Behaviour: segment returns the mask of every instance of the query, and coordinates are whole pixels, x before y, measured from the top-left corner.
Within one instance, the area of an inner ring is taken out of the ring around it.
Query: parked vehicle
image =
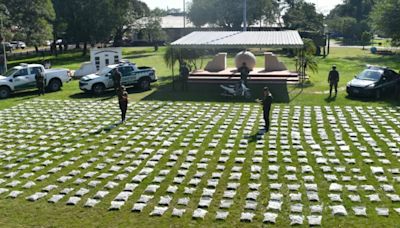
[[[4,47],[6,52],[10,52],[11,53],[13,49],[13,45],[12,47],[11,43],[7,42],[1,42],[0,51],[0,53],[3,53],[3,45],[4,43]]]
[[[20,41],[18,41],[19,48],[24,49],[26,48],[26,44],[24,42]]]
[[[21,65],[14,67],[9,70],[2,76],[0,76],[0,98],[5,98],[9,97],[11,93],[16,91],[34,88],[36,87],[36,82],[35,77],[38,72],[44,72],[45,78],[45,85],[47,90],[52,92],[60,90],[64,83],[69,82],[71,78],[69,70],[65,69],[44,69],[43,65],[37,64],[21,64]]]
[[[13,49],[17,49],[18,48],[18,44],[17,41],[11,41],[10,43]]]
[[[24,49],[26,48],[26,44],[24,42],[20,41],[11,41],[10,44],[12,45],[13,49],[20,49],[18,48]]]
[[[106,90],[114,87],[113,78],[113,71],[116,67],[122,75],[121,84],[125,86],[139,86],[143,90],[150,90],[150,83],[158,81],[155,73],[155,69],[148,67],[138,67],[133,63],[125,62],[125,63],[110,65],[103,68],[98,72],[94,74],[90,74],[81,78],[79,83],[80,89],[86,92],[92,92],[97,95],[104,93]]]
[[[353,96],[374,97],[380,99],[382,95],[394,92],[400,81],[400,75],[393,70],[386,67],[376,66],[367,66],[367,68],[359,74],[352,80],[347,84],[347,92],[349,96]]]
[[[234,85],[227,85],[229,86],[224,85],[220,85],[220,86],[223,90],[222,96],[235,97],[244,97],[247,99],[249,99],[251,97],[251,93],[249,88],[245,86],[245,84],[241,82],[238,83]]]

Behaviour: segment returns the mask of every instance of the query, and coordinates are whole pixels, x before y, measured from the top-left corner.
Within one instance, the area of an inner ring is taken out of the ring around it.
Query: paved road
[[[341,43],[334,40],[331,40],[330,43],[330,47],[339,48],[348,48],[363,49],[363,46],[355,45],[344,45]],[[386,47],[376,46],[372,46],[368,45],[370,46],[364,46],[365,50],[370,50],[371,47],[376,47],[377,49],[384,50],[400,50],[400,47]]]

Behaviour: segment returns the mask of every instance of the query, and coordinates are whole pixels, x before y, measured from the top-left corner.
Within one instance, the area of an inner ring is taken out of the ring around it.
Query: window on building
[[[95,61],[96,69],[99,70],[100,68],[100,57],[95,57]]]

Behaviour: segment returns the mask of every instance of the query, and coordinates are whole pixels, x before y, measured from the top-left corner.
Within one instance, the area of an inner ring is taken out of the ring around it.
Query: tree
[[[371,19],[373,28],[377,31],[381,32],[387,36],[392,38],[392,44],[399,44],[400,38],[400,16],[399,18],[400,12],[400,0],[383,0],[376,4],[371,14]]]
[[[143,18],[139,21],[136,23],[135,30],[137,30],[140,36],[149,42],[154,44],[155,50],[156,52],[158,49],[158,42],[166,38],[166,34],[163,30],[161,24],[161,15],[160,15],[158,10],[154,11],[152,11],[148,17]]]
[[[356,31],[356,28],[358,24],[356,19],[353,17],[335,17],[335,18],[328,21],[327,20],[328,27],[329,25],[329,30],[340,34],[346,40],[357,40],[358,35]]]
[[[198,60],[207,53],[207,51],[203,49],[178,48],[174,48],[170,46],[168,46],[165,53],[164,54],[163,58],[168,68],[173,69],[178,61],[179,65],[180,65],[184,62],[185,62],[191,67],[189,68],[198,69]]]
[[[55,14],[51,0],[29,0],[31,1],[24,0],[0,0],[0,2],[6,6],[10,13],[10,20],[14,29],[15,27],[14,35],[19,37],[26,41],[28,45],[33,45],[38,52],[38,46],[43,43],[43,41],[52,37],[52,26],[51,22],[55,19]]]
[[[370,32],[371,28],[369,24],[369,15],[371,11],[374,6],[378,1],[374,0],[344,0],[343,4],[339,4],[331,11],[327,17],[327,24],[329,24],[330,30],[334,33],[338,33],[345,38],[345,42],[350,41],[362,41],[362,34],[365,32]],[[345,23],[351,22],[351,26]],[[350,28],[348,29],[343,29],[343,27]]]
[[[99,42],[108,42],[111,37],[116,25],[118,26],[124,15],[121,14],[121,9],[126,7],[126,0],[87,0],[83,1],[79,0],[55,0],[60,8],[56,15],[62,17],[67,24],[66,32],[66,36],[76,43],[83,42],[84,44],[83,55],[87,54],[87,44],[91,44],[92,46]]]
[[[363,46],[363,50],[365,50],[365,46],[369,44],[370,44],[371,40],[373,35],[369,32],[364,31],[362,34],[361,39],[362,44]]]
[[[283,20],[287,28],[305,31],[310,31],[323,32],[324,28],[323,22],[324,20],[324,16],[316,12],[315,4],[302,1],[298,1],[293,3],[292,7],[288,8],[288,9],[283,17]]]
[[[318,73],[318,62],[316,56],[315,58],[315,53],[317,49],[317,48],[313,40],[309,39],[303,39],[304,45],[303,50],[297,53],[296,64],[301,70],[302,74],[306,75],[307,70],[309,70],[314,73]]]
[[[243,19],[243,0],[194,0],[189,8],[188,17],[193,24],[198,27],[208,24],[214,24],[229,29],[239,29],[242,27]],[[273,4],[275,0],[254,0],[248,1],[247,20],[248,24],[251,25],[256,21],[264,18],[270,21],[274,21],[270,17],[275,14],[274,11],[277,7],[277,4]]]
[[[130,0],[126,2],[122,1],[121,2],[121,6],[117,7],[118,13],[118,14],[123,16],[118,18],[119,19],[116,24],[114,36],[114,46],[121,46],[122,44],[123,37],[125,33],[132,30],[132,26],[136,23],[137,20],[144,17],[149,16],[150,12],[150,10],[147,5],[147,4],[141,1],[137,0]]]
[[[0,3],[0,16],[3,24],[1,25],[4,26],[0,29],[2,29],[0,38],[0,42],[11,39],[12,37],[11,28],[10,30],[11,25],[10,16],[9,12],[5,4],[1,3],[1,0]],[[2,53],[2,47],[0,47],[0,53]],[[0,59],[1,61],[1,57],[0,55]]]

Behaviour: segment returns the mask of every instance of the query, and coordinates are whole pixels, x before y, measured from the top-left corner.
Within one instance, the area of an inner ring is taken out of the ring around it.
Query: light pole
[[[247,31],[247,0],[243,0],[243,30],[244,32]]]
[[[186,0],[183,0],[183,27],[186,28]]]
[[[3,55],[4,67],[4,71],[5,73],[8,69],[7,68],[7,60],[5,46],[5,38],[3,28],[3,12],[1,12],[0,15],[1,32],[2,42]]]

